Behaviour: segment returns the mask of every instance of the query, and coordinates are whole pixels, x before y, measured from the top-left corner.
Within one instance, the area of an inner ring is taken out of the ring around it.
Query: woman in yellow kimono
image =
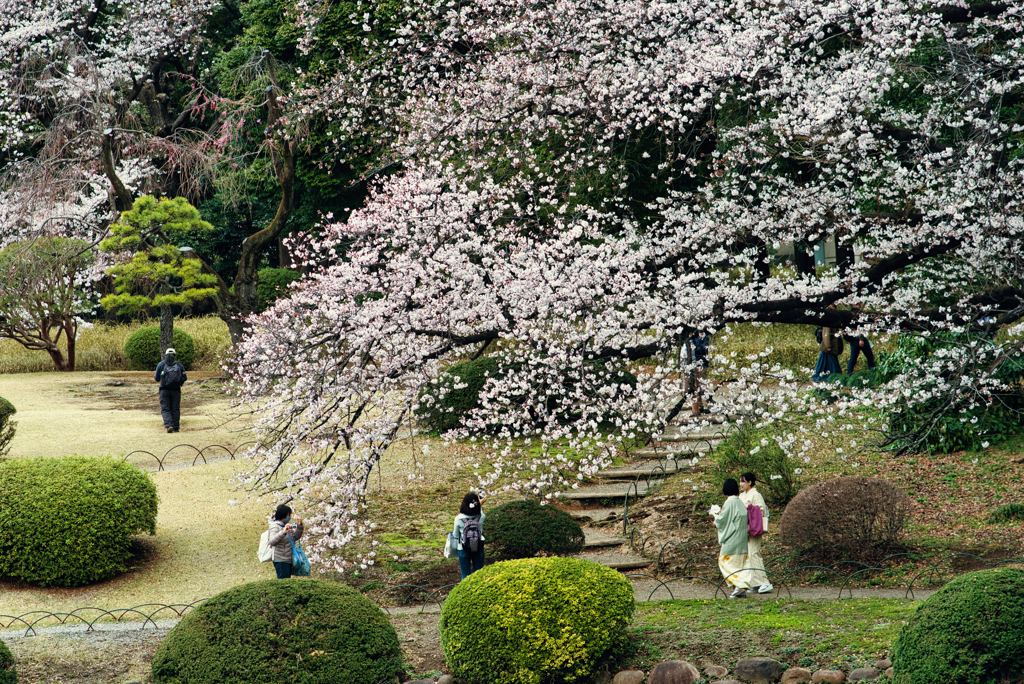
[[[721,548],[718,561],[720,569],[726,580],[734,589],[728,598],[746,598],[747,589],[749,589],[747,565],[747,552],[748,524],[746,507],[739,498],[740,491],[737,481],[730,478],[725,481],[722,492],[727,498],[720,510],[716,512],[717,506],[713,507],[710,513],[713,517],[718,533],[718,538]]]

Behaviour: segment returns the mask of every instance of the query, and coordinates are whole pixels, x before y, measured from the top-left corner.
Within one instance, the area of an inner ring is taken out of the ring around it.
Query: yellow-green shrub
[[[589,677],[600,660],[626,641],[626,629],[634,609],[633,591],[629,582],[614,569],[576,558],[530,558],[497,563],[471,574],[453,589],[442,608],[441,642],[448,665],[459,684],[538,684],[551,681],[575,682]]]

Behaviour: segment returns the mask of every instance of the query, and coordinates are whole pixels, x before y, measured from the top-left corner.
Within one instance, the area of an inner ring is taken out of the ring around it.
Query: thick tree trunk
[[[168,305],[160,306],[160,349],[161,357],[166,354],[167,349],[173,347],[173,311],[172,307]],[[168,284],[164,283],[161,287],[161,294],[170,294],[170,288]]]

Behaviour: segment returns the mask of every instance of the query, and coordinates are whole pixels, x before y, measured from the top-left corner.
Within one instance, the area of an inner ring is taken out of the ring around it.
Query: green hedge
[[[0,684],[17,684],[17,676],[14,670],[14,660],[13,656],[5,644],[0,639]]]
[[[969,573],[955,578],[921,604],[901,631],[893,645],[892,657],[895,684],[993,684],[1019,681],[1024,660],[1024,569],[998,568]]]
[[[526,362],[515,359],[486,356],[450,366],[436,381],[424,386],[419,395],[419,404],[416,412],[423,426],[432,432],[442,433],[460,426],[471,411],[480,406],[479,394],[490,377],[502,378],[507,371],[520,372]],[[539,372],[536,377],[548,379],[538,380],[520,396],[505,397],[512,405],[525,404],[531,408],[531,415],[538,406],[546,401],[546,412],[571,418],[575,414],[576,404],[568,398],[580,383],[584,384],[591,393],[607,387],[614,388],[615,393],[623,391],[623,387],[636,388],[637,377],[623,368],[611,367],[600,361],[592,361],[554,378],[550,372]],[[439,401],[429,398],[443,393]],[[539,421],[541,416],[533,416]]]
[[[570,514],[551,505],[543,506],[534,500],[521,500],[500,505],[487,513],[484,524],[484,534],[489,552],[496,558],[530,558],[541,552],[554,555],[569,555],[578,553],[583,550],[585,542],[584,534],[581,527]]]
[[[301,274],[293,270],[277,268],[264,268],[257,271],[257,300],[258,310],[262,312],[271,306],[278,299],[288,295],[289,285],[301,278]]]
[[[712,492],[717,500],[720,496],[725,480],[731,478],[738,481],[743,472],[753,472],[757,478],[756,487],[770,509],[781,510],[797,495],[801,486],[801,477],[797,472],[799,461],[788,457],[770,432],[752,429],[748,424],[742,424],[731,431],[711,454],[716,467],[711,472],[713,480]]]
[[[576,682],[590,677],[602,660],[626,642],[626,629],[634,609],[633,591],[629,581],[615,570],[578,558],[533,558],[496,563],[472,574],[457,585],[443,604],[440,627],[442,648],[448,665],[459,684],[540,684],[544,682]]]
[[[308,579],[267,580],[239,586],[213,597],[185,616],[161,644],[152,662],[153,681],[158,684],[366,684],[392,681],[402,670],[402,654],[396,632],[383,612],[369,599],[350,587],[337,583]]]
[[[163,358],[159,343],[160,329],[158,325],[141,327],[129,336],[124,345],[124,353],[129,360],[133,370],[154,370]],[[172,335],[172,346],[175,350],[177,359],[187,368],[191,365],[195,357],[195,344],[193,338],[183,330],[175,328]]]
[[[128,569],[133,536],[145,532],[155,534],[158,498],[156,488],[149,475],[129,464],[114,459],[76,457],[12,459],[0,464],[0,575],[43,586],[77,586],[102,581]]]
[[[15,407],[7,400],[0,396],[0,460],[8,454],[11,442],[15,436],[16,422],[11,418],[16,412]]]

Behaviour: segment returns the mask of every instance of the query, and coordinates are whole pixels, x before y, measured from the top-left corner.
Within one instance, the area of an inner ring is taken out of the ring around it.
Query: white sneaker
[[[747,594],[746,590],[743,590],[736,588],[729,596],[730,599],[746,598]]]
[[[759,587],[758,592],[760,594],[764,594],[771,593],[774,589],[773,585],[769,581]]]

